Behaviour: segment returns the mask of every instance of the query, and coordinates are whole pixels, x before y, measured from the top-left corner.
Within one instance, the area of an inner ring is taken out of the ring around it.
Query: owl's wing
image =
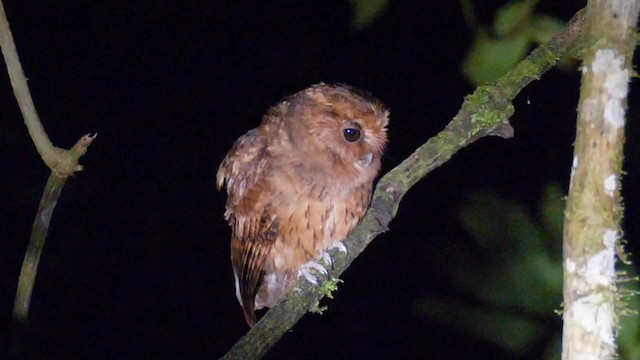
[[[243,219],[245,223],[241,225],[236,222],[234,226],[233,235],[231,243],[231,257],[234,274],[236,278],[236,288],[239,293],[239,295],[245,318],[248,324],[253,327],[256,323],[255,306],[255,298],[261,284],[263,275],[263,269],[268,255],[276,238],[278,223],[266,210],[257,222],[255,218],[247,219]]]
[[[238,139],[221,164],[217,174],[217,186],[219,190],[225,183],[228,194],[226,216],[232,228],[231,259],[236,281],[236,287],[246,320],[252,327],[256,321],[254,309],[255,298],[261,282],[262,274],[266,259],[277,237],[278,223],[269,203],[269,196],[272,192],[265,178],[265,170],[268,160],[267,141],[254,129]]]

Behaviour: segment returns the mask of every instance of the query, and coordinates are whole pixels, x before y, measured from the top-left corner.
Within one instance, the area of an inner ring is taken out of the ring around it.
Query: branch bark
[[[0,45],[12,87],[26,126],[39,154],[46,165],[52,170],[41,198],[39,208],[35,218],[30,239],[20,273],[14,306],[13,315],[15,323],[11,349],[12,357],[20,358],[24,328],[28,315],[31,298],[40,258],[45,244],[51,218],[61,192],[68,177],[83,169],[77,162],[86,152],[96,135],[83,135],[72,148],[68,150],[56,147],[51,142],[43,127],[35,108],[19,58],[2,1],[0,0]]]
[[[555,36],[547,45],[537,48],[525,59],[493,85],[480,87],[472,94],[466,97],[461,109],[444,130],[421,146],[398,166],[382,177],[376,188],[370,209],[364,219],[344,243],[348,250],[347,255],[336,250],[329,252],[334,263],[328,278],[319,276],[320,281],[325,280],[325,285],[332,283],[331,279],[338,277],[377,235],[387,230],[389,224],[397,212],[401,199],[411,187],[430,172],[451,158],[455,152],[483,137],[491,135],[508,138],[514,135],[508,120],[514,111],[511,101],[529,83],[536,80],[562,57],[575,47],[579,39],[584,15],[579,11],[567,25],[563,31]],[[255,359],[263,357],[270,348],[307,312],[315,310],[321,298],[327,294],[326,286],[315,287],[301,279],[295,286],[277,305],[270,309],[258,323],[243,338],[242,337],[222,359]]]
[[[585,46],[581,92],[578,108],[577,129],[569,193],[565,215],[563,247],[564,274],[563,359],[613,359],[616,355],[615,336],[617,328],[617,313],[620,296],[617,289],[615,265],[617,248],[622,234],[620,224],[622,217],[620,182],[623,154],[626,101],[632,64],[631,59],[636,45],[635,32],[640,4],[639,0],[589,0],[587,7],[585,23]]]
[[[0,45],[8,72],[12,87],[26,126],[38,152],[47,166],[53,171],[61,175],[66,176],[72,175],[76,171],[80,171],[82,168],[78,163],[79,158],[84,154],[55,147],[50,140],[43,127],[36,110],[30,92],[19,58],[2,1],[0,1]],[[75,144],[74,149],[79,148],[80,143],[86,143],[87,139],[90,135],[85,135]]]

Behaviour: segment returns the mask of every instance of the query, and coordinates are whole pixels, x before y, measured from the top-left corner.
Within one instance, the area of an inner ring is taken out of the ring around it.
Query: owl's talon
[[[308,267],[314,269],[319,272],[326,275],[328,272],[326,268],[322,265],[319,263],[315,261],[311,261],[307,263],[307,265]]]
[[[316,277],[310,273],[309,269],[304,267],[299,270],[299,275],[304,276],[306,280],[314,285],[318,285],[318,283]]]
[[[318,285],[317,279],[307,271],[302,271],[303,276],[304,276],[307,281],[314,285]]]
[[[325,251],[326,252],[322,252],[321,257],[321,261],[325,263],[327,267],[328,266],[332,266],[333,261],[332,260],[329,254]]]
[[[316,261],[309,261],[302,266],[299,271],[299,276],[304,276],[306,280],[315,285],[319,285],[315,275],[311,271],[312,269],[322,274],[327,275],[328,273],[327,269]]]
[[[348,254],[348,251],[346,247],[342,242],[338,242],[331,248],[337,248],[339,251],[345,253],[343,254]]]

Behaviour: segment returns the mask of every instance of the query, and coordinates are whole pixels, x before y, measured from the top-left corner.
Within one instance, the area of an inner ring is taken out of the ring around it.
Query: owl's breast
[[[265,268],[268,272],[271,265],[276,272],[284,272],[298,268],[310,260],[318,259],[323,251],[327,250],[346,238],[364,215],[369,203],[369,187],[362,187],[354,189],[301,182],[281,188],[275,199],[276,216],[279,221],[278,235],[270,254],[268,263]]]

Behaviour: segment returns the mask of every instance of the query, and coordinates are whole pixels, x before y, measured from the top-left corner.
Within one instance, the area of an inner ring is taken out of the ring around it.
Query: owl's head
[[[335,175],[337,180],[343,180],[359,183],[369,182],[377,175],[387,139],[386,129],[389,113],[382,103],[368,94],[345,85],[330,85],[322,83],[312,86],[288,98],[285,102],[288,109],[285,119],[290,130],[289,135],[296,147],[308,157],[307,162],[321,171]]]

